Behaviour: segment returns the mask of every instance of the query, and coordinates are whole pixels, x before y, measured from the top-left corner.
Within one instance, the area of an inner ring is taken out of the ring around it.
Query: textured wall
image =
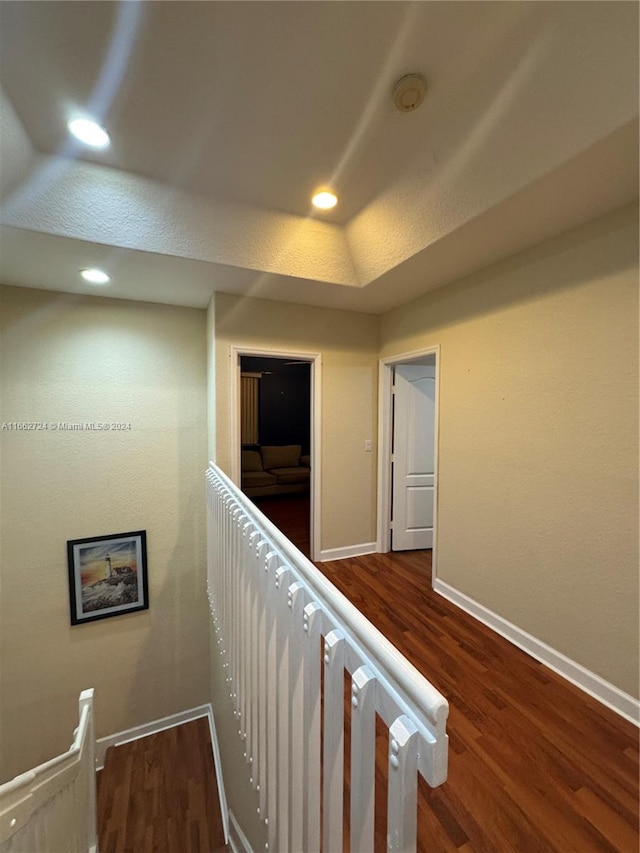
[[[68,295],[16,288],[2,288],[2,421],[130,421],[130,432],[2,431],[1,580],[2,775],[5,779],[68,748],[77,717],[77,698],[81,688],[95,688],[98,738],[208,701],[208,638],[205,584],[205,528],[202,474],[206,463],[206,372],[205,311]],[[150,610],[71,627],[69,621],[66,540],[138,529],[147,530]]]
[[[364,452],[364,439],[372,438],[375,447],[376,429],[378,318],[353,312],[325,309],[222,294],[215,296],[217,386],[217,461],[226,471],[230,471],[230,345],[267,350],[317,352],[322,354],[322,507],[322,530],[321,549],[327,549],[375,541],[375,454]]]
[[[344,284],[354,284],[356,276],[343,228],[328,222],[234,204],[218,202],[176,191],[168,193],[165,185],[121,170],[68,158],[40,156],[34,159],[33,173],[3,205],[2,220],[5,225],[124,248],[136,249],[272,273]]]
[[[0,94],[0,135],[2,139],[2,168],[0,172],[0,196],[4,200],[9,194],[27,175],[34,158],[34,149],[11,103],[3,90]]]
[[[628,208],[543,244],[382,316],[381,351],[384,356],[441,344],[440,432],[437,576],[633,696],[638,696],[638,226],[636,209]]]

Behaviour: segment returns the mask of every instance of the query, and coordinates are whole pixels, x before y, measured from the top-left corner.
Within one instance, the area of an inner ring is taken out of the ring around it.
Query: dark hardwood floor
[[[441,853],[448,851],[514,853],[638,853],[638,729],[433,592],[430,587],[430,552],[421,551],[366,556],[317,565],[449,700],[450,775],[445,785],[433,790],[421,783],[419,807],[419,850]],[[376,803],[376,850],[385,850],[385,790],[387,738],[379,726]]]
[[[98,775],[98,828],[100,853],[215,853],[227,850],[218,803],[218,796],[208,722],[205,717],[108,750],[104,768]]]
[[[253,501],[263,514],[273,522],[306,557],[310,557],[310,499],[308,494],[278,495],[260,498],[254,498]]]

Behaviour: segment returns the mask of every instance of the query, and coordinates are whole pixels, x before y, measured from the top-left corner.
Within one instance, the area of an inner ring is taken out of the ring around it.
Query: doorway
[[[231,426],[232,478],[267,517],[310,559],[314,559],[319,546],[320,512],[319,444],[320,404],[319,399],[320,377],[320,355],[313,353],[271,351],[232,347]]]
[[[438,404],[439,380],[439,346],[423,350],[399,355],[381,361],[379,380],[379,425],[380,445],[378,479],[378,545],[381,552],[424,549],[432,551],[432,573],[436,577]]]

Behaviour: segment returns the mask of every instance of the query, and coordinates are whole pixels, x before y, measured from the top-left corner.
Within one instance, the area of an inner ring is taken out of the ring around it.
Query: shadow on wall
[[[127,693],[127,716],[138,721],[135,725],[200,706],[210,701],[209,680],[208,608],[206,582],[206,519],[203,495],[206,458],[203,445],[202,454],[194,450],[194,438],[189,429],[177,432],[179,447],[173,478],[166,486],[180,497],[176,511],[175,540],[171,543],[164,528],[151,526],[147,530],[149,593],[150,604],[147,619],[144,643],[141,647],[137,671]],[[144,696],[153,693],[155,710],[148,711]],[[152,671],[146,666],[151,659],[157,663]],[[198,470],[198,476],[195,482],[189,473]],[[194,451],[198,457],[198,463],[194,464]]]
[[[515,304],[535,301],[546,295],[573,287],[612,273],[611,254],[608,249],[598,253],[599,242],[606,243],[625,225],[638,233],[638,206],[633,204],[574,229],[491,265],[486,268],[415,299],[416,312],[408,312],[401,306],[382,315],[383,337],[386,326],[394,324],[396,315],[402,314],[402,330],[395,330],[405,336],[418,335],[425,336],[431,331],[450,325],[457,325],[484,315],[489,315]],[[619,244],[615,259],[619,270],[634,268],[638,260],[638,250],[622,239]],[[571,262],[563,268],[561,276],[549,277],[546,270],[541,274],[538,267],[551,257],[565,255],[571,256]],[[580,256],[574,249],[583,247],[585,238],[591,243],[595,251]],[[419,309],[428,305],[428,311]]]

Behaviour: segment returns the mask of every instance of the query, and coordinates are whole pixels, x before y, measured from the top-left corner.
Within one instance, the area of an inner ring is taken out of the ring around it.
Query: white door
[[[428,549],[433,547],[433,520],[435,479],[434,464],[435,365],[396,365],[394,384],[394,406],[392,463],[393,467],[392,480],[393,495],[392,506],[392,550]]]

